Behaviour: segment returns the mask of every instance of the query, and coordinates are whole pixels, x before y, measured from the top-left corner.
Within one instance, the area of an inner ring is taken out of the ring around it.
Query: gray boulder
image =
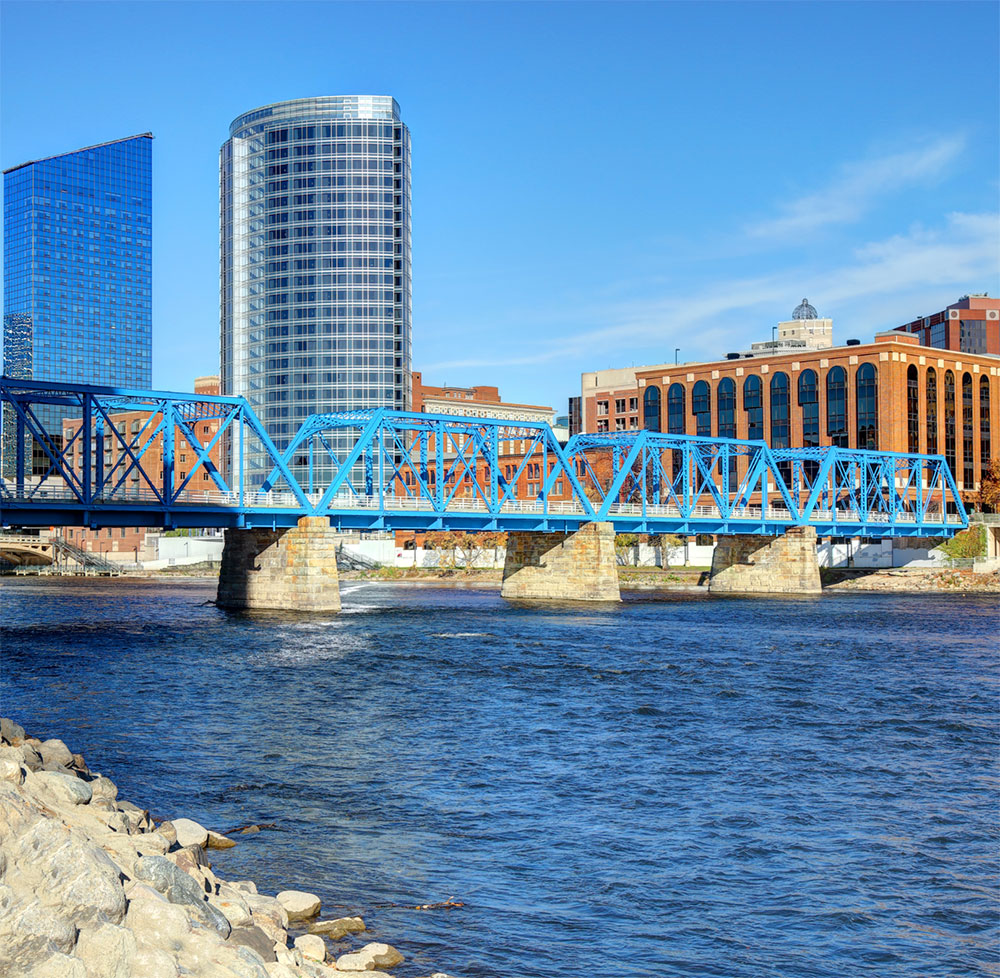
[[[276,962],[274,947],[274,942],[261,928],[252,925],[250,926],[232,928],[229,938],[229,942],[238,945],[247,947],[257,952],[265,962]]]
[[[41,770],[32,775],[31,781],[38,784],[54,798],[63,804],[77,805],[89,803],[93,797],[90,785],[86,782],[70,774],[47,770]]]
[[[225,938],[231,933],[231,926],[224,914],[206,902],[204,889],[189,875],[164,856],[151,855],[140,858],[135,865],[135,877],[149,883],[152,887],[165,895],[170,902],[180,905],[192,907],[198,919],[207,926],[212,928]]]
[[[34,824],[9,845],[5,881],[17,891],[35,893],[44,906],[58,909],[59,913],[78,927],[92,921],[106,920],[112,923],[120,923],[125,913],[125,898],[120,871],[104,851],[83,838],[74,834],[62,823],[52,820],[43,820]]]
[[[55,739],[51,739],[46,741],[42,742],[38,750],[44,762],[58,764],[68,768],[72,763],[74,759],[72,753],[62,740]]]
[[[25,736],[25,729],[8,718],[0,718],[0,738],[10,743],[16,740],[23,740]]]

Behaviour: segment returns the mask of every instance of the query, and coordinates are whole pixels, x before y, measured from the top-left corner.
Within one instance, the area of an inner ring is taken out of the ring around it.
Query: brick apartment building
[[[842,346],[800,344],[790,336],[716,362],[657,365],[582,375],[581,414],[584,430],[598,432],[635,430],[640,428],[692,435],[763,439],[774,448],[828,445],[944,455],[965,498],[974,503],[981,479],[996,451],[996,440],[1000,427],[1000,357],[920,344],[921,336],[904,327],[877,334],[870,344],[853,340]],[[975,312],[988,312],[986,296],[961,302],[981,301]]]
[[[144,527],[116,527],[97,530],[82,528],[65,528],[65,537],[71,544],[90,552],[121,555],[121,559],[141,560],[153,557],[147,550],[147,536],[152,533],[160,533],[159,529]],[[198,463],[196,453],[179,429],[174,431],[175,461],[174,486],[180,486]],[[150,416],[148,411],[127,411],[110,414],[110,419],[127,442],[139,437]],[[163,437],[157,434],[142,457],[140,465],[158,486],[163,474]],[[109,474],[114,466],[122,464],[122,473],[128,466],[129,460],[118,439],[112,432],[104,434],[104,471]],[[194,394],[219,395],[220,380],[217,375],[195,378]],[[202,445],[206,445],[217,432],[220,422],[214,419],[197,422],[195,433]],[[187,485],[191,489],[216,490],[215,484],[202,466]],[[150,488],[137,469],[132,469],[123,485],[123,489],[146,490]],[[82,447],[77,441],[67,451],[67,459],[77,472],[82,472]],[[63,444],[69,444],[79,427],[79,418],[63,420]],[[210,457],[218,468],[222,468],[221,443],[211,450]],[[99,451],[96,442],[92,444],[92,453]]]

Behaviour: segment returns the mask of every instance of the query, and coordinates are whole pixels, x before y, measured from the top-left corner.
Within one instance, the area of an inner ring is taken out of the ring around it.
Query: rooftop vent
[[[726,360],[735,360],[740,359],[741,355],[740,353],[731,352],[726,354]]]
[[[845,342],[847,346],[857,346],[862,342],[858,339],[849,339]]]

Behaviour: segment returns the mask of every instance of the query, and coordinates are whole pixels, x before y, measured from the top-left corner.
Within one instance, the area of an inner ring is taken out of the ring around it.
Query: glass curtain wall
[[[279,449],[284,449],[308,415],[380,408],[409,409],[411,394],[411,229],[410,137],[395,100],[387,96],[328,96],[275,103],[238,116],[220,152],[221,292],[221,352],[223,393],[246,396]],[[265,460],[250,458],[250,484],[258,483],[268,471]],[[292,460],[297,477],[305,482],[305,452]],[[316,473],[319,483],[327,482],[333,471],[323,464]],[[346,438],[331,441],[339,455],[345,449]]]

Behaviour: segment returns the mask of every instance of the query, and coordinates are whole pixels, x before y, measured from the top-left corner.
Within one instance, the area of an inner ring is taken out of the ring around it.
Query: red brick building
[[[145,527],[116,527],[96,530],[69,527],[63,532],[70,543],[87,551],[120,555],[122,560],[141,560],[153,556],[145,552],[147,534],[160,531]],[[174,486],[180,486],[197,465],[197,454],[178,428],[174,433],[175,453]],[[139,436],[149,417],[149,411],[114,413],[109,417],[127,443]],[[140,465],[158,487],[162,483],[163,463],[163,438],[158,434],[143,455]],[[104,436],[104,469],[107,474],[124,459],[124,471],[129,461],[117,437],[108,431]],[[194,394],[215,395],[220,393],[220,378],[216,375],[195,378]],[[195,434],[203,446],[211,441],[218,429],[220,421],[214,419],[197,422]],[[194,475],[188,485],[189,489],[215,490],[216,486],[203,466]],[[148,491],[148,485],[135,468],[128,476],[122,488]],[[77,441],[67,450],[67,458],[77,471],[82,472],[82,447]],[[79,418],[63,420],[63,444],[69,444],[80,425]],[[221,447],[220,443],[211,450],[210,457],[218,468],[222,468]],[[92,446],[92,452],[99,451],[96,441]]]
[[[921,345],[940,348],[963,353],[1000,356],[1000,300],[984,294],[966,296],[933,315],[919,318],[895,329],[916,335]]]
[[[873,342],[764,357],[733,359],[697,364],[665,365],[635,369],[635,385],[591,394],[594,408],[587,414],[597,422],[590,430],[627,430],[638,427],[692,435],[763,439],[775,448],[838,445],[845,447],[944,455],[964,496],[971,501],[995,452],[1000,429],[1000,358],[919,346],[916,336],[895,330],[877,335]]]

